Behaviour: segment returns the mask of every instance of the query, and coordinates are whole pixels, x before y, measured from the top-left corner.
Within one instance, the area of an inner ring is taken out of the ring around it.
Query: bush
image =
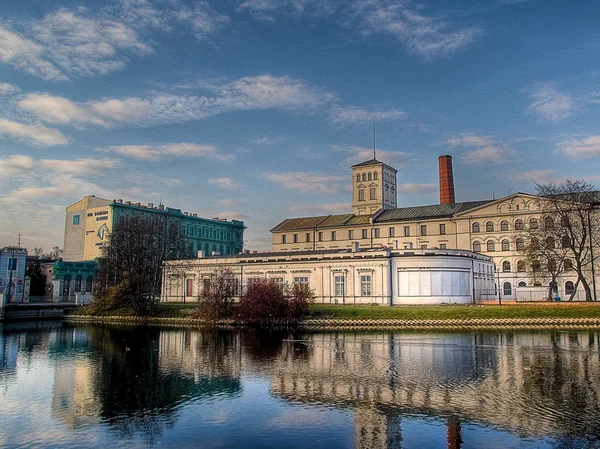
[[[228,268],[218,268],[213,271],[208,279],[204,280],[203,290],[198,299],[199,303],[196,315],[202,318],[212,320],[216,320],[230,317],[232,315],[234,296],[235,298],[238,288],[238,281],[233,272]]]
[[[246,323],[266,326],[277,325],[293,325],[298,323],[308,311],[310,303],[315,299],[312,290],[306,285],[298,285],[282,287],[273,280],[261,279],[250,284],[242,298],[238,310],[238,319]]]

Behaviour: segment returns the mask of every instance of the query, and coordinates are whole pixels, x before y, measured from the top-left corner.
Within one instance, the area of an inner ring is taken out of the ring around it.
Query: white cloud
[[[11,155],[5,160],[0,160],[0,176],[5,179],[11,177],[21,176],[30,172],[34,165],[34,161],[31,157],[23,155]]]
[[[39,125],[30,125],[4,119],[0,119],[0,137],[2,137],[29,142],[35,145],[44,146],[52,146],[65,144],[68,140],[60,131]]]
[[[265,137],[261,138],[253,139],[252,143],[259,145],[275,145],[281,143],[285,139],[281,138],[272,138]]]
[[[82,175],[97,174],[116,166],[116,162],[111,159],[77,159],[73,160],[61,159],[45,159],[35,160],[29,156],[23,155],[10,155],[5,159],[0,161],[0,174],[4,178],[8,178],[19,177],[25,175],[31,178],[50,177],[54,177],[58,175]]]
[[[577,108],[575,101],[571,96],[560,91],[551,85],[547,84],[537,89],[530,96],[532,102],[529,107],[529,111],[537,115],[540,120],[556,123],[563,121],[573,115]]]
[[[332,122],[340,124],[347,124],[366,123],[398,120],[404,118],[405,114],[404,112],[395,110],[379,111],[375,110],[371,111],[361,108],[350,106],[345,107],[334,107],[331,109],[329,117]]]
[[[544,184],[552,182],[557,180],[557,176],[558,172],[555,170],[549,170],[539,169],[537,170],[531,170],[518,173],[513,176],[516,180],[520,181],[524,181],[535,182]]]
[[[208,182],[217,186],[220,188],[225,189],[234,189],[242,187],[240,184],[235,183],[235,182],[232,178],[224,177],[225,178],[221,178],[209,179]]]
[[[116,166],[116,162],[113,160],[104,158],[106,159],[87,159],[67,160],[41,159],[40,164],[41,168],[56,173],[64,173],[80,175],[87,174],[96,174],[108,169],[112,169]]]
[[[191,27],[198,39],[204,38],[208,35],[220,30],[223,26],[230,22],[230,18],[221,14],[220,14],[211,8],[205,0],[195,1],[192,7],[183,6],[175,12],[176,19],[184,23],[188,23]]]
[[[20,88],[16,86],[6,83],[0,83],[0,95],[8,95],[13,94],[20,91]]]
[[[410,153],[377,149],[376,154],[378,160],[392,166],[397,167],[404,166],[412,162],[413,162],[413,155]],[[334,150],[346,152],[350,154],[344,159],[344,163],[352,165],[358,163],[368,160],[373,159],[373,149],[369,148],[353,146],[345,147],[333,146]]]
[[[565,155],[576,158],[582,158],[600,156],[600,135],[595,135],[582,139],[573,139],[564,141],[559,144],[560,149]]]
[[[411,194],[420,194],[431,193],[436,192],[438,188],[438,184],[418,183],[407,183],[398,185],[398,192],[402,193]]]
[[[480,136],[472,134],[463,134],[463,135],[447,140],[443,143],[455,148],[471,148],[461,155],[462,160],[469,164],[475,165],[482,164],[502,164],[517,156],[517,151],[497,143],[494,138],[486,136]]]
[[[348,203],[331,203],[327,204],[322,204],[300,205],[286,207],[286,212],[293,213],[313,213],[318,214],[322,213],[326,214],[337,213],[351,213],[351,205]]]
[[[154,146],[146,145],[132,145],[110,146],[105,148],[101,148],[100,151],[111,152],[125,156],[148,161],[156,161],[168,155],[176,157],[205,157],[215,159],[226,162],[233,159],[233,155],[221,153],[215,145],[205,145],[190,143],[171,143],[167,144]]]
[[[88,123],[98,125],[106,125],[105,121],[94,115],[86,108],[76,104],[67,99],[60,97],[44,94],[28,94],[16,104],[19,108],[33,115],[47,123],[57,124]]]
[[[314,192],[315,193],[336,193],[342,190],[339,184],[348,180],[348,176],[340,176],[328,175],[310,172],[286,172],[282,173],[267,173],[264,175],[267,180],[277,183],[288,189],[291,189],[306,193]]]

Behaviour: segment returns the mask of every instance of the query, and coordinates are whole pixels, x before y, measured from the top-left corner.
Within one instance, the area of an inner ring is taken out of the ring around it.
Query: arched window
[[[486,224],[486,232],[493,232],[494,230],[494,224],[490,221],[489,220]]]
[[[568,281],[566,282],[565,283],[565,293],[566,295],[570,295],[574,293],[575,291],[574,284],[572,281]]]
[[[77,292],[81,292],[82,280],[82,279],[81,275],[77,275],[75,281],[75,286],[74,291]]]
[[[492,240],[488,240],[487,243],[487,251],[490,252],[495,251],[495,244]]]
[[[362,181],[366,181],[366,175],[364,172],[362,175]]]
[[[472,232],[475,233],[479,233],[480,231],[480,226],[478,222],[472,224]]]
[[[573,264],[571,259],[568,258],[564,260],[564,269],[565,271],[569,271],[573,270]]]
[[[534,260],[532,263],[532,269],[535,273],[536,272],[540,271],[541,267],[541,263],[538,260]]]
[[[515,222],[515,230],[522,230],[524,229],[523,222],[521,219],[517,219]]]
[[[554,221],[551,217],[547,216],[544,220],[544,225],[546,229],[552,229],[554,226]]]
[[[481,243],[479,241],[475,241],[474,243],[473,241],[473,251],[476,252],[481,252]]]
[[[502,268],[503,272],[510,272],[511,270],[511,265],[509,261],[504,261],[502,264]]]
[[[525,281],[521,281],[518,283],[518,287],[526,287],[526,285],[527,285]]]
[[[517,263],[517,271],[520,272],[525,272],[526,270],[526,264],[524,260],[519,260]]]
[[[510,282],[505,282],[503,285],[503,295],[506,296],[511,296],[512,294],[512,286]]]
[[[521,238],[517,238],[516,241],[516,249],[519,250],[524,250],[524,240]]]
[[[547,268],[550,273],[551,273],[555,272],[557,267],[556,265],[556,261],[553,259],[549,259],[547,262]]]
[[[378,180],[378,176],[377,172],[374,172],[373,175],[373,180]]]
[[[357,174],[356,179],[357,177],[356,181],[358,182],[362,181],[361,180],[360,174]]]
[[[529,223],[530,227],[530,229],[537,229],[538,227],[538,220],[536,218],[532,218]]]
[[[535,237],[531,239],[530,244],[531,248],[534,249],[538,249],[540,245],[539,244],[539,240]]]
[[[500,223],[501,231],[508,231],[509,227],[508,221],[504,220]]]
[[[561,244],[563,249],[565,248],[569,248],[571,245],[571,241],[569,237],[567,236],[563,236],[561,239]]]
[[[537,281],[535,281],[533,285],[536,287],[540,287],[542,286],[541,282]]]
[[[552,237],[550,236],[546,238],[546,247],[551,249],[554,248],[555,248],[555,239]]]
[[[368,180],[371,181],[372,179],[372,175],[370,171],[368,174]]]
[[[509,251],[510,249],[510,245],[509,240],[505,239],[501,242],[502,247],[502,251]]]

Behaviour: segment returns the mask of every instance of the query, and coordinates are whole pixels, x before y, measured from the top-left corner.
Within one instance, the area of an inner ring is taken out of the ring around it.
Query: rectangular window
[[[286,244],[286,235],[282,235],[282,244]]]
[[[380,238],[380,230],[379,228],[375,228],[374,231],[374,237],[376,238]]]
[[[11,271],[16,271],[18,266],[18,259],[16,258],[12,258],[8,259],[8,270]]]
[[[187,279],[186,282],[186,287],[185,296],[188,297],[193,296],[193,279]]]
[[[410,226],[404,226],[404,236],[410,236]]]
[[[318,241],[322,242],[323,240],[323,232],[319,232],[318,235]]]
[[[303,285],[309,285],[309,278],[306,276],[299,276],[293,278],[293,282],[294,284]]]
[[[354,239],[354,232],[353,230],[349,230],[348,233],[348,239],[350,240]]]
[[[440,249],[447,249],[447,245],[445,244],[440,244]]]
[[[389,230],[389,237],[395,237],[395,229],[394,227],[390,227]]]
[[[283,289],[284,285],[284,278],[282,277],[273,277],[275,278],[271,278],[279,288]]]
[[[365,201],[364,189],[359,189],[358,192],[358,201]]]
[[[298,234],[293,234],[293,243],[298,243]]]
[[[371,291],[371,275],[362,275],[360,276],[361,296],[371,296],[372,292]]]
[[[447,225],[443,224],[438,225],[440,226],[440,233],[441,235],[445,235],[446,233],[446,226]]]
[[[343,275],[336,275],[334,279],[335,291],[335,296],[338,297],[343,297],[345,293],[345,279]]]
[[[248,277],[246,281],[248,286],[249,286],[260,281],[261,278],[254,277],[250,277],[249,279]]]
[[[331,240],[334,241],[336,240],[336,231],[331,231]]]
[[[427,234],[427,225],[421,225],[420,230],[421,230],[421,234],[422,236],[426,236]]]
[[[421,249],[427,249],[428,245],[427,247],[427,244],[422,244],[421,247]]]
[[[310,233],[306,233],[306,242],[310,242],[311,240],[311,235]]]
[[[368,231],[367,229],[363,229],[362,232],[362,239],[367,239],[368,237]]]
[[[370,200],[375,200],[376,198],[376,190],[375,188],[371,188],[370,191]]]

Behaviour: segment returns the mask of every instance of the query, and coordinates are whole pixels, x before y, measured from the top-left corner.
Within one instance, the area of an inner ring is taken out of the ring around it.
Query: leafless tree
[[[234,299],[238,294],[240,286],[237,278],[231,269],[222,267],[212,271],[209,278],[203,280],[203,288],[198,297],[199,303],[198,314],[204,318],[211,319],[218,319],[230,317],[232,313]]]

